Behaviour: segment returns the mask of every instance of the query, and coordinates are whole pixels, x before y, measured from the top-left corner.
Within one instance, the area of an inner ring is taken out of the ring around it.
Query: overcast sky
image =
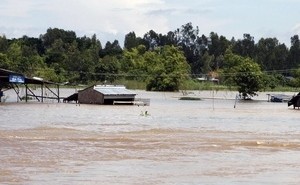
[[[78,37],[96,34],[103,46],[108,41],[112,41],[116,39],[123,45],[124,38],[127,33],[134,31],[137,36],[142,36],[151,29],[158,33],[166,34],[168,31],[172,31],[191,21],[194,27],[199,26],[200,33],[208,36],[212,31],[224,36],[228,39],[232,38],[241,39],[244,33],[250,33],[257,41],[261,38],[276,37],[280,43],[284,43],[290,46],[290,38],[296,34],[300,34],[300,0],[0,0],[0,34],[4,35],[8,38],[18,38],[24,35],[32,37],[39,37],[40,34],[44,34],[48,28],[58,28],[75,31]]]

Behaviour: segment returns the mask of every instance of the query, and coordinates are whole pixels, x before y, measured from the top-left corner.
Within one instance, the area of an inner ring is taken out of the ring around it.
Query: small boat
[[[267,94],[268,96],[268,101],[273,102],[288,102],[292,97],[292,96],[281,94]]]

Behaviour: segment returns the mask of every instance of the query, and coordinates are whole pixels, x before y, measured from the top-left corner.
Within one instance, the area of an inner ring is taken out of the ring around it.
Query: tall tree
[[[153,50],[159,46],[160,46],[160,42],[159,33],[158,35],[155,31],[151,30],[145,34],[143,38],[146,44],[146,47],[151,50]]]
[[[47,48],[51,47],[51,45],[56,41],[54,40],[60,39],[65,43],[71,44],[72,43],[76,40],[76,33],[73,31],[66,31],[62,29],[54,28],[49,28],[45,34],[40,36],[40,37],[43,42],[45,47]]]
[[[2,53],[0,53],[0,68],[9,69],[10,67],[10,63],[11,63],[8,58],[6,54]]]
[[[123,51],[119,44],[118,40],[116,40],[112,43],[108,41],[105,46],[105,48],[100,50],[100,54],[99,54],[101,58],[102,58],[107,55],[114,56],[119,56],[121,55]]]
[[[37,38],[30,37],[26,36],[23,36],[21,39],[22,42],[24,46],[25,46],[29,47],[32,52],[34,52],[34,54],[37,54],[41,56],[45,54],[45,48],[41,39]]]
[[[99,59],[99,63],[97,64],[95,68],[96,78],[97,81],[105,82],[108,81],[109,83],[113,83],[117,78],[119,73],[120,68],[120,64],[117,58],[117,57],[108,55],[101,59]]]
[[[141,44],[144,44],[142,38],[138,37],[137,38],[135,32],[131,32],[125,35],[124,46],[125,49],[130,50],[133,48],[137,47]]]
[[[170,45],[171,46],[177,46],[178,41],[177,40],[176,33],[171,31],[170,31],[165,35],[159,34],[160,42],[160,46]]]
[[[64,41],[63,43],[62,39],[56,39],[52,45],[51,43],[51,46],[47,48],[46,53],[46,57],[45,61],[48,66],[52,66],[50,65],[57,63],[61,65],[65,68],[68,67],[63,64],[65,64],[64,60],[66,59],[66,55],[65,53],[66,51]]]
[[[286,45],[284,44],[280,44],[276,47],[275,52],[276,64],[277,68],[275,69],[279,70],[286,69],[284,70],[289,69],[288,66],[288,59],[289,51]]]
[[[207,39],[203,34],[202,37],[199,37],[199,29],[197,26],[194,30],[192,23],[187,23],[180,28],[175,31],[175,37],[177,41],[177,47],[178,45],[182,49],[187,60],[192,69],[192,73],[197,74],[201,73],[201,68],[203,64],[201,60],[201,57],[204,53],[207,48]]]
[[[300,43],[299,36],[297,35],[293,35],[295,36],[291,37],[291,45],[289,54],[288,59],[288,68],[292,69],[293,68],[298,68],[298,67],[300,63]]]
[[[254,57],[255,49],[255,44],[254,37],[249,34],[247,34],[245,33],[242,40],[237,40],[239,41],[234,42],[233,48],[233,52],[237,54],[242,56],[247,57],[253,58]]]
[[[211,32],[210,35],[211,42],[212,43],[208,44],[208,48],[209,54],[214,56],[214,60],[212,62],[212,69],[216,70],[222,67],[223,62],[222,59],[224,55],[226,50],[229,46],[230,45],[230,41],[227,40],[226,37],[222,36],[219,37],[217,33]]]
[[[256,45],[255,61],[259,64],[263,70],[268,71],[279,70],[286,69],[286,66],[288,51],[285,45],[283,44],[279,44],[279,41],[275,38],[261,38]]]
[[[21,72],[24,72],[20,69],[22,61],[22,47],[21,42],[17,40],[10,44],[10,45],[7,52],[8,59],[11,61],[9,69],[15,71],[23,73]]]
[[[263,38],[259,40],[256,46],[256,58],[255,56],[257,63],[261,66],[263,70],[275,70],[276,68],[276,66],[274,65],[276,62],[275,54],[275,50],[278,45],[278,40],[274,38],[269,38],[265,39]]]
[[[9,46],[8,41],[5,35],[1,36],[0,34],[0,53],[6,53]]]
[[[132,80],[144,81],[147,73],[147,68],[144,55],[146,51],[146,47],[143,45],[139,45],[138,47],[134,48],[133,48],[129,51],[130,50],[125,50],[123,54],[121,61],[120,59],[120,64],[121,70],[123,73],[127,74],[126,77],[127,79]]]
[[[96,34],[93,34],[91,38],[90,38],[86,36],[81,37],[76,39],[76,41],[78,45],[78,49],[81,51],[83,51],[87,49],[93,48],[97,48],[99,51],[102,47],[101,42],[98,40]],[[99,52],[98,50],[97,55]]]

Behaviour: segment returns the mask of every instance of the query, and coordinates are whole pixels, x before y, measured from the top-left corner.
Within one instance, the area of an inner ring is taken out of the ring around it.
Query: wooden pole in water
[[[237,98],[238,96],[236,94],[235,101],[234,108],[236,108]]]
[[[43,82],[41,85],[41,98],[43,103],[44,97],[44,92],[43,94],[44,89],[43,86]]]
[[[213,111],[214,109],[214,89],[213,91]]]
[[[26,83],[25,85],[25,90],[26,96],[25,94],[26,98],[25,96],[25,102],[28,102],[28,88]]]
[[[60,88],[59,90],[59,85],[57,85],[57,89],[58,93],[57,91],[58,95],[57,94],[58,98],[58,103],[60,103],[60,90],[59,92]]]

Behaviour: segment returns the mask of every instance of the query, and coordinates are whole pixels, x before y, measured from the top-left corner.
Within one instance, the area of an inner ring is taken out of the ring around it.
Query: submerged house
[[[118,104],[133,104],[136,95],[137,94],[129,90],[124,86],[120,85],[95,85],[97,86],[92,86],[87,88],[80,91],[78,91],[78,103],[87,104],[104,104],[109,105]]]

